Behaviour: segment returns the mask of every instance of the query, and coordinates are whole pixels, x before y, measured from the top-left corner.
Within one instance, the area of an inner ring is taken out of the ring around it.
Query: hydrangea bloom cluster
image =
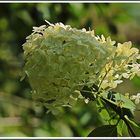
[[[40,101],[50,110],[58,106],[71,105],[76,101],[79,96],[79,92],[76,91],[81,91],[84,86],[90,87],[95,83],[99,88],[99,90],[109,90],[115,88],[117,84],[121,83],[123,78],[133,78],[135,74],[140,75],[140,66],[137,62],[140,56],[139,53],[139,49],[131,47],[131,42],[119,43],[116,46],[114,40],[113,42],[109,36],[106,40],[103,35],[100,37],[95,35],[93,30],[91,31],[86,31],[86,29],[79,29],[73,28],[68,25],[63,25],[62,23],[52,24],[49,23],[48,27],[45,25],[38,27],[33,27],[33,33],[27,37],[27,41],[23,45],[25,61],[26,61],[24,69],[25,73],[29,79],[30,84],[33,90],[32,93],[33,97],[36,101]]]

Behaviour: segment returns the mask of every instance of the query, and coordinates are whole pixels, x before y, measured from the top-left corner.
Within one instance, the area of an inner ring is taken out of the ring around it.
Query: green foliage
[[[117,129],[116,125],[105,125],[94,129],[88,136],[89,137],[117,137]]]
[[[125,117],[126,119],[130,128],[132,129],[132,131],[129,130],[131,129],[128,129],[130,136],[135,136],[132,134],[134,133],[136,137],[137,136],[138,137],[140,137],[140,125],[138,125],[135,121],[131,120],[126,116]],[[133,131],[133,133],[131,132]]]

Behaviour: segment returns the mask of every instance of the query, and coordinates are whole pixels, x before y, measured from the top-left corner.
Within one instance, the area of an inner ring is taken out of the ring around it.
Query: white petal
[[[139,104],[140,100],[138,97],[135,101],[135,104]]]
[[[139,55],[135,58],[140,59],[140,55]]]
[[[137,97],[140,98],[140,93],[137,93]]]
[[[138,97],[135,95],[134,95],[130,96],[131,101],[132,100],[134,100]]]
[[[121,75],[125,78],[129,78],[129,74],[125,73],[124,73]]]
[[[118,80],[114,81],[115,83],[119,84],[123,82],[123,80]]]
[[[89,99],[85,99],[85,103],[88,104],[89,103]]]

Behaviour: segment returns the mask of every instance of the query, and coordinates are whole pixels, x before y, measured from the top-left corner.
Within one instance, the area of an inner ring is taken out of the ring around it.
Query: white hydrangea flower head
[[[123,83],[122,78],[128,78],[134,75],[139,72],[139,66],[136,62],[139,55],[138,49],[132,47],[130,42],[126,42],[122,44],[118,43],[115,47],[115,41],[112,41],[110,37],[106,39],[103,35],[100,37],[95,35],[93,30],[79,29],[73,28],[69,25],[65,25],[61,23],[52,24],[46,21],[49,26],[43,25],[39,27],[33,27],[33,33],[25,39],[28,39],[23,45],[24,53],[24,57],[26,62],[24,67],[24,71],[28,78],[31,86],[33,90],[32,94],[34,99],[39,102],[42,102],[47,108],[51,110],[56,107],[60,106],[71,105],[79,98],[79,93],[74,91],[79,91],[85,86],[91,87],[94,83],[101,89],[111,89],[116,88],[118,84]],[[131,66],[131,69],[127,68]]]

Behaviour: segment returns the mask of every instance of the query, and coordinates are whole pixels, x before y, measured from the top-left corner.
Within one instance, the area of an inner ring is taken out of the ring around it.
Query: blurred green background
[[[84,102],[79,102],[72,108],[63,109],[62,113],[57,116],[53,116],[52,114],[46,114],[46,109],[42,107],[36,105],[32,102],[31,95],[31,89],[26,78],[23,82],[20,82],[20,77],[23,65],[24,65],[23,56],[23,52],[22,45],[25,41],[26,36],[32,33],[32,26],[39,26],[43,24],[46,24],[44,20],[46,19],[52,23],[60,22],[71,25],[73,27],[90,29],[94,29],[96,34],[101,35],[103,34],[106,37],[111,36],[111,38],[117,41],[122,43],[125,41],[132,41],[134,47],[140,48],[140,4],[123,4],[107,3],[85,4],[81,3],[75,4],[69,3],[65,4],[53,3],[31,3],[25,4],[20,3],[2,4],[1,2],[0,7],[0,136],[19,136],[39,136],[52,137],[79,136],[87,136],[90,131],[94,128],[104,123],[98,114],[95,107],[94,103],[85,104]],[[140,78],[136,77],[130,81],[126,81],[119,86],[117,90],[121,92],[129,92],[133,94],[140,92]],[[139,111],[140,105],[135,112],[135,117],[138,122],[140,122],[140,115]]]

